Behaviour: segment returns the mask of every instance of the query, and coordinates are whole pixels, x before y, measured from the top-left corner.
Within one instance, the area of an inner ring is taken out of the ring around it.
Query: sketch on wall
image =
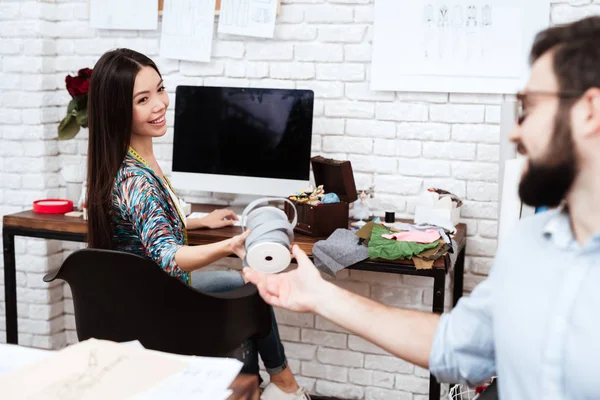
[[[426,3],[423,10],[424,22],[424,34],[422,38],[422,62],[427,66],[426,72],[433,73],[439,65],[443,65],[447,68],[452,68],[453,74],[469,76],[478,70],[483,70],[485,75],[495,76],[494,72],[499,60],[505,59],[510,63],[511,52],[510,47],[505,48],[495,45],[496,39],[509,40],[513,39],[513,43],[518,43],[521,31],[519,26],[507,34],[498,29],[496,33],[492,24],[493,19],[493,6],[486,3],[479,11],[477,5],[469,5],[465,8],[460,5],[455,5],[450,9],[445,3],[438,7],[431,3]],[[509,74],[515,72],[510,70]],[[434,39],[438,43],[433,43]],[[485,69],[480,68],[485,65]]]
[[[272,38],[274,34],[275,23],[278,4],[278,0],[221,0],[221,8],[218,26],[218,32],[221,33],[248,36],[253,37]]]
[[[416,0],[375,0],[373,58],[371,88],[375,90],[401,90],[408,91],[490,93],[514,93],[523,85],[528,73],[527,54],[536,33],[548,26],[549,0],[530,0],[526,2],[514,0]]]

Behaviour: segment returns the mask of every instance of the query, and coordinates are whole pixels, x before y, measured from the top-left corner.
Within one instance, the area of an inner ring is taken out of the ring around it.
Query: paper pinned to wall
[[[135,30],[156,30],[158,18],[158,0],[90,0],[90,24],[93,28],[102,29]]]
[[[526,82],[529,72],[528,55],[535,36],[541,29],[548,27],[549,0],[436,0],[418,1],[376,0],[374,7],[374,27],[371,90],[422,92],[485,93],[516,93]]]
[[[231,34],[255,37],[268,38],[272,38],[274,34],[275,23],[278,4],[278,0],[221,0],[218,28],[219,33]]]
[[[214,27],[214,17],[216,0],[179,0],[175,1],[165,1],[162,20],[162,28],[160,48],[160,56],[165,58],[203,62],[209,62],[211,56]]]

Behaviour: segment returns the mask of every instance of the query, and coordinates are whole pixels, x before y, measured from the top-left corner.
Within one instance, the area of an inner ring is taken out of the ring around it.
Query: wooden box
[[[336,193],[341,201],[337,203],[311,205],[306,203],[294,202],[298,213],[298,221],[295,231],[315,237],[326,237],[339,228],[347,228],[349,219],[349,204],[357,199],[357,193],[351,163],[347,161],[328,159],[318,156],[311,159],[312,167],[316,185],[323,185],[326,193]],[[291,207],[286,203],[286,214],[292,215]]]

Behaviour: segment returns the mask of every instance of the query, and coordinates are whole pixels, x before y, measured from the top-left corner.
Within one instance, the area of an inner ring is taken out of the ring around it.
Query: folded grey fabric
[[[334,277],[336,272],[359,262],[363,261],[368,258],[368,250],[367,246],[359,244],[359,239],[354,232],[347,229],[340,228],[333,232],[327,239],[316,242],[312,251],[314,258],[314,263],[318,269]]]

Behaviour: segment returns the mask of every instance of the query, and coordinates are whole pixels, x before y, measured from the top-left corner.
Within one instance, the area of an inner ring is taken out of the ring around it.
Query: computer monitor
[[[178,86],[176,90],[173,155],[171,180],[176,188],[180,189],[269,196],[288,196],[306,187],[309,183],[314,96],[314,92],[307,90],[219,87]]]

